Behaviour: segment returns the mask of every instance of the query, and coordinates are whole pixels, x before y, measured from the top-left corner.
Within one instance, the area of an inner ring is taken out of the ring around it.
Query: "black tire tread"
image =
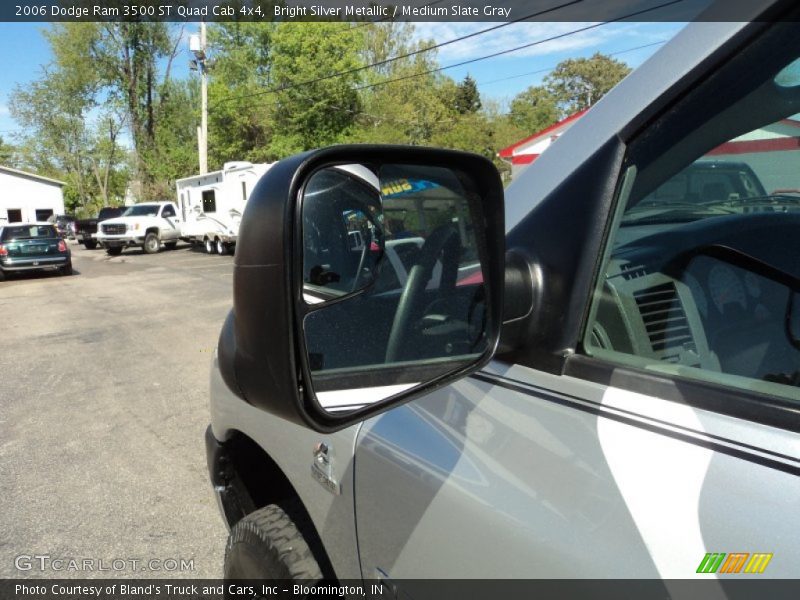
[[[288,579],[310,581],[322,580],[322,572],[308,544],[292,518],[283,508],[275,504],[271,504],[252,512],[241,520],[232,528],[226,545],[224,570],[227,577],[229,570],[230,553],[236,543],[254,544],[262,546],[281,567],[282,572],[274,573],[275,579]]]

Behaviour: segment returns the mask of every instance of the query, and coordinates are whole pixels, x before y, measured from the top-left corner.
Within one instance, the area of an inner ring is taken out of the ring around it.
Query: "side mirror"
[[[479,156],[454,151],[386,146],[341,146],[301,154],[278,163],[264,175],[252,193],[241,222],[234,271],[234,307],[222,331],[218,351],[221,374],[230,388],[250,404],[320,431],[335,431],[479,369],[491,358],[496,347],[501,321],[504,257],[503,188],[493,163]]]

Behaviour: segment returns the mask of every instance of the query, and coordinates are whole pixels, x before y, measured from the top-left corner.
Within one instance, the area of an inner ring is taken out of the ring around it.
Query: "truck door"
[[[408,578],[635,578],[795,577],[800,538],[785,529],[800,519],[800,277],[800,39],[797,23],[779,23],[732,49],[727,60],[705,73],[643,127],[619,131],[627,151],[620,170],[608,174],[616,190],[602,255],[585,257],[597,271],[585,306],[575,311],[582,324],[558,368],[526,355],[514,360],[501,356],[480,373],[366,422],[357,439],[355,489],[358,539],[364,577],[397,581]],[[761,184],[731,181],[728,188],[690,186],[688,174],[728,161],[728,170],[752,172]],[[536,163],[513,189],[517,197],[535,186]],[[545,201],[576,202],[556,189]],[[559,237],[559,252],[577,241]]]
[[[180,237],[180,223],[175,208],[172,204],[167,204],[162,207],[161,214],[162,220],[164,224],[162,228],[162,239],[176,239]]]

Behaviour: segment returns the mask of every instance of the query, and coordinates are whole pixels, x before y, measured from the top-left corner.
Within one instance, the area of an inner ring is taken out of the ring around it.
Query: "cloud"
[[[522,46],[528,47],[502,55],[506,57],[539,57],[597,49],[601,46],[623,40],[631,47],[671,37],[664,32],[666,24],[628,23],[601,24],[590,22],[577,23],[573,22],[539,23],[513,23],[512,24],[450,44],[438,49],[439,62],[444,65],[506,51]],[[484,30],[497,25],[490,23],[420,23],[416,25],[415,39],[434,39],[437,44]]]

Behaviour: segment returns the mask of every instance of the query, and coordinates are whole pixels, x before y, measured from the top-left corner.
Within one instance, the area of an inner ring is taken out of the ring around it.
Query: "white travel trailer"
[[[240,220],[250,193],[261,176],[270,168],[271,164],[262,163],[254,164],[247,162],[229,162],[224,165],[222,170],[176,180],[177,197],[183,221],[182,238],[193,243],[203,243],[208,253],[227,254],[237,241]]]

